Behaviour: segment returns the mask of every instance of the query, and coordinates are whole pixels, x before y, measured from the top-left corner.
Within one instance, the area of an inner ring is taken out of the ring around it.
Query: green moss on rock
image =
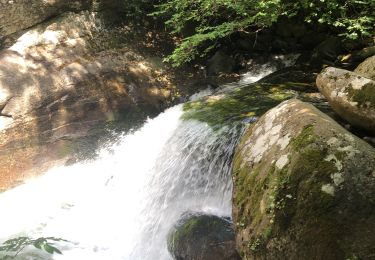
[[[359,105],[363,107],[370,107],[375,108],[375,85],[370,83],[368,83],[358,90],[351,88],[348,89],[349,96],[353,101],[358,102]]]
[[[369,187],[375,187],[375,176],[365,175],[373,172],[374,166],[375,150],[364,142],[349,135],[347,131],[316,109],[300,101],[290,100],[277,107],[258,120],[257,124],[248,129],[241,141],[236,152],[233,165],[234,183],[233,211],[236,224],[238,246],[244,259],[348,259],[353,255],[362,259],[372,259],[367,256],[375,247],[371,242],[375,235],[363,231],[369,228],[375,230],[375,218],[368,213],[373,211],[375,193]],[[259,130],[270,129],[281,124],[280,137],[287,135],[291,137],[289,145],[283,146],[274,141],[263,154],[261,159],[256,161],[251,147],[257,138],[264,140],[273,136]],[[277,159],[287,156],[288,162],[281,168],[276,166]]]
[[[225,260],[238,260],[239,256],[235,248],[234,240],[235,236],[232,224],[228,219],[224,219],[216,216],[208,215],[193,215],[180,221],[168,236],[168,249],[176,260],[177,259],[215,260],[219,258]]]
[[[236,89],[229,93],[222,94],[207,97],[198,101],[189,102],[184,105],[184,111],[183,120],[193,119],[208,123],[211,126],[215,128],[226,124],[235,123],[249,117],[258,117],[265,113],[266,111],[282,102],[295,96],[297,92],[293,90],[293,86],[289,84],[273,84],[259,83]]]

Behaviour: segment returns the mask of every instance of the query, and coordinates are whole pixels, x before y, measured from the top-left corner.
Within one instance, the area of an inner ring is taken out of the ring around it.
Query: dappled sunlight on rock
[[[237,247],[245,259],[251,259],[255,251],[261,259],[341,259],[350,253],[364,259],[371,254],[374,235],[365,232],[374,228],[373,212],[375,179],[371,174],[375,166],[375,150],[367,143],[350,133],[331,118],[313,106],[292,98],[271,109],[254,124],[246,130],[235,153],[233,171],[234,182],[233,203],[233,217],[237,233]]]
[[[32,1],[19,0],[15,1],[0,1],[0,8],[1,12],[6,14],[8,14],[0,17],[1,31],[1,35],[7,36],[17,32],[28,28],[43,21],[48,18],[62,13],[67,10],[76,11],[87,9],[90,1],[64,0],[36,0]]]
[[[102,21],[93,13],[85,11],[78,13],[67,13],[32,28],[21,36],[9,49],[0,51],[0,165],[1,180],[13,179],[0,184],[0,190],[14,185],[28,176],[39,174],[55,164],[63,164],[75,159],[71,157],[80,147],[81,138],[90,139],[98,125],[117,120],[130,111],[144,107],[146,111],[159,112],[173,101],[175,89],[168,78],[163,78],[159,70],[129,49],[113,49],[97,51],[93,47],[101,44],[100,32],[103,28]]]

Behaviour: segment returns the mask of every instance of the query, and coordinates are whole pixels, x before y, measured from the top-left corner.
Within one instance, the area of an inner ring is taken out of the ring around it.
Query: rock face
[[[235,236],[233,227],[230,221],[216,216],[204,215],[196,215],[183,219],[170,234],[168,238],[168,248],[175,260],[216,260],[220,259],[225,260],[239,260],[240,258],[235,248],[235,244],[234,240]]]
[[[0,1],[0,37],[5,36],[30,27],[43,21],[50,17],[60,14],[66,11],[73,11],[82,10],[89,7],[91,0],[30,0],[14,0],[12,1]]]
[[[327,99],[332,107],[341,117],[345,119],[353,125],[363,128],[373,134],[375,134],[375,81],[352,72],[341,69],[330,67],[328,67],[319,74],[316,80],[317,85],[320,91]]]
[[[0,40],[7,36],[29,28],[44,21],[49,18],[53,17],[68,11],[97,10],[112,8],[118,8],[121,4],[119,0],[42,0],[0,0]]]
[[[236,238],[237,246],[243,259],[372,259],[375,246],[373,242],[375,238],[375,149],[362,140],[354,136],[316,108],[304,102],[293,99],[282,103],[262,116],[256,124],[250,127],[244,135],[236,151],[233,170],[234,184],[233,211],[234,222],[236,226]]]
[[[78,13],[67,13],[34,27],[20,37],[10,48],[0,51],[0,190],[13,185],[19,179],[42,172],[50,167],[53,161],[64,163],[75,146],[74,140],[91,134],[96,125],[113,121],[135,109],[156,113],[163,109],[171,100],[173,92],[166,80],[157,78],[160,72],[135,53],[123,47],[117,49],[109,48],[110,41],[105,41],[106,46],[102,47],[102,32],[106,31],[105,23],[97,13],[85,11]],[[111,34],[111,40],[115,41],[116,34]]]
[[[359,65],[354,71],[356,73],[364,77],[371,78],[369,79],[375,80],[375,55],[373,56],[368,58],[360,64]],[[375,46],[374,47],[375,49]]]

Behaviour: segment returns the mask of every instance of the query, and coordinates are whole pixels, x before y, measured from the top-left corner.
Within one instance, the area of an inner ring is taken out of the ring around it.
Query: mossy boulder
[[[168,249],[172,255],[177,260],[236,260],[240,258],[235,248],[235,237],[233,225],[230,220],[211,215],[192,215],[183,218],[170,233],[168,239]]]
[[[308,83],[293,82],[275,83],[270,83],[260,82],[236,88],[231,91],[220,91],[196,101],[189,102],[184,105],[184,112],[183,119],[193,119],[207,123],[214,129],[218,129],[225,125],[231,125],[236,124],[244,120],[252,122],[262,115],[271,108],[288,99],[295,97],[302,97],[304,93],[308,93],[316,91],[316,87]]]
[[[375,248],[375,164],[375,149],[365,142],[350,133],[330,118],[311,105],[298,100],[292,99],[282,103],[268,112],[245,132],[236,150],[233,169],[234,190],[233,199],[233,217],[236,229],[236,243],[241,256],[245,259],[373,259]]]
[[[259,80],[260,83],[278,84],[283,83],[287,83],[292,84],[290,83],[308,84],[315,87],[316,72],[318,72],[316,69],[308,65],[300,64],[295,64],[297,65],[290,66],[279,70]],[[317,91],[317,88],[311,88],[310,91]]]
[[[328,67],[319,74],[316,80],[317,85],[320,91],[326,98],[336,113],[353,125],[364,129],[373,134],[375,134],[375,81],[346,70],[330,67]]]
[[[373,56],[368,58],[360,64],[358,66],[354,71],[356,73],[362,76],[375,80],[375,55]],[[375,50],[375,45],[374,48]]]

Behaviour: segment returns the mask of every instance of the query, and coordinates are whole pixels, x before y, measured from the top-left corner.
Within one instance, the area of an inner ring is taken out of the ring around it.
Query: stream
[[[231,164],[233,153],[239,138],[248,124],[243,123],[224,125],[219,129],[213,130],[208,124],[194,120],[182,120],[183,104],[168,109],[155,118],[149,120],[138,130],[120,134],[115,144],[103,146],[98,152],[97,159],[52,169],[42,176],[29,181],[25,184],[0,194],[0,207],[2,211],[0,217],[0,243],[12,237],[26,236],[35,238],[42,237],[57,237],[68,241],[54,244],[64,253],[52,255],[28,246],[15,258],[20,260],[41,259],[97,260],[138,259],[147,260],[172,259],[167,249],[166,237],[169,231],[182,215],[188,212],[196,212],[231,217],[231,199],[232,195]],[[225,91],[257,80],[276,70],[271,66],[261,66],[259,70],[245,74],[239,82],[222,86],[218,91]],[[210,94],[213,90],[205,90],[190,99],[197,99]]]

